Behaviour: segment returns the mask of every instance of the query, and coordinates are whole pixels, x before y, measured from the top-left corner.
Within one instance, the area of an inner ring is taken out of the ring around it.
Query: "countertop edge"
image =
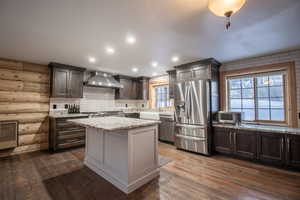
[[[225,124],[213,124],[213,127],[228,128],[239,130],[251,130],[263,132],[270,133],[276,133],[292,135],[300,135],[300,129],[296,128],[282,127],[263,127],[263,125],[261,125],[261,127],[258,125],[253,125],[257,127],[250,127],[240,126]],[[249,126],[251,126],[250,124]],[[284,130],[285,129],[287,130]]]
[[[78,125],[82,126],[86,128],[91,128],[107,131],[114,131],[127,130],[132,129],[141,128],[149,126],[157,125],[161,122],[158,121],[152,122],[146,123],[148,124],[133,125],[126,127],[111,128],[111,129],[97,127],[82,123],[71,121],[73,120],[68,120],[68,122]]]

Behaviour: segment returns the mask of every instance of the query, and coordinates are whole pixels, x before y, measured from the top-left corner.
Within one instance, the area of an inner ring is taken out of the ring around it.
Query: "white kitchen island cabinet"
[[[89,168],[124,192],[129,193],[140,187],[146,183],[159,176],[158,153],[157,149],[158,137],[158,122],[154,121],[135,119],[120,117],[102,117],[98,118],[83,119],[69,120],[72,122],[86,127],[86,147],[84,164]]]

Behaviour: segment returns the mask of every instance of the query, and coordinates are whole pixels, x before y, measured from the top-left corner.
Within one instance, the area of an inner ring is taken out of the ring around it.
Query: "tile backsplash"
[[[65,110],[65,104],[71,104],[80,105],[81,112],[96,112],[100,111],[123,110],[134,110],[147,109],[149,105],[148,101],[140,100],[115,100],[115,93],[114,89],[108,88],[100,88],[84,87],[83,94],[83,99],[63,98],[50,98],[50,112],[56,111],[60,111]],[[54,105],[56,105],[56,109],[54,109]]]

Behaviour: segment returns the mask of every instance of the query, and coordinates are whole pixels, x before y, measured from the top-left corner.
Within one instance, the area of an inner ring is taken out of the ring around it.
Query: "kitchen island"
[[[100,118],[77,119],[69,120],[69,122],[86,127],[86,143],[84,164],[89,168],[121,190],[126,193],[130,193],[156,177],[159,176],[158,153],[157,147],[158,143],[158,121],[154,121],[128,118],[122,117],[98,117]]]

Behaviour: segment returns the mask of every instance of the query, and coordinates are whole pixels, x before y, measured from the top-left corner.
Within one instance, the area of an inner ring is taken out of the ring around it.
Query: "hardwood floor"
[[[171,145],[159,143],[159,153],[174,160],[161,168],[160,177],[127,196],[109,183],[84,166],[82,162],[84,155],[84,148],[76,149],[53,154],[46,152],[38,152],[0,159],[0,200],[17,200],[21,199],[46,200],[50,199],[57,200],[87,200],[91,199],[108,200],[115,200],[127,199],[138,200],[145,199],[150,200],[154,199],[197,200],[207,199],[214,200],[225,200],[229,199],[240,200],[252,200],[256,199],[271,200],[300,200],[300,173],[287,171],[255,164],[221,156],[206,157],[177,150]]]

